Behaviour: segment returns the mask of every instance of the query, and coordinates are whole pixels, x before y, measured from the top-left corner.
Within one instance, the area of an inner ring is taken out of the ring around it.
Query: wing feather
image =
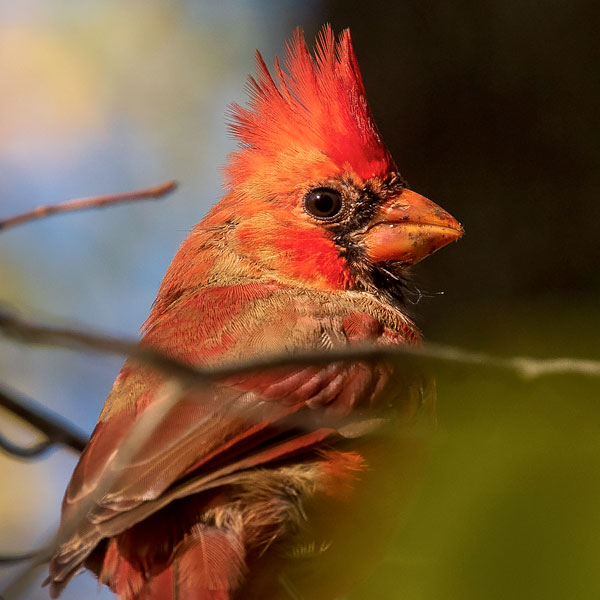
[[[295,456],[339,437],[338,427],[346,426],[354,407],[369,407],[391,374],[388,366],[340,362],[322,366],[275,369],[232,378],[186,394],[163,420],[150,439],[117,476],[110,490],[95,502],[93,510],[78,522],[73,535],[60,546],[50,565],[54,594],[58,592],[102,539],[118,535],[178,499],[226,484],[244,471]],[[217,360],[233,360],[252,354],[289,351],[293,349],[323,348],[323,340],[350,343],[394,337],[401,343],[406,321],[357,305],[353,298],[334,306],[324,300],[318,301],[304,292],[254,284],[251,290],[205,288],[180,298],[162,314],[154,317],[143,342],[159,347],[182,360],[198,365]],[[142,365],[127,362],[118,378],[90,440],[75,470],[63,502],[63,525],[76,516],[80,505],[100,488],[105,467],[143,410],[152,402],[154,391],[159,388],[164,376]],[[261,340],[262,347],[247,348],[248,340]],[[270,335],[264,335],[266,322]],[[245,335],[232,335],[243,330]]]

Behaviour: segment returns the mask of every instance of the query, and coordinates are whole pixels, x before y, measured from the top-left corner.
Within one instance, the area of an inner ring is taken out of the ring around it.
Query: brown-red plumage
[[[336,555],[349,544],[332,516],[347,512],[356,527],[372,516],[369,502],[358,491],[385,452],[370,440],[391,403],[400,423],[411,424],[429,405],[420,378],[400,379],[388,362],[340,361],[328,364],[267,369],[232,377],[186,392],[128,464],[117,471],[110,487],[71,530],[70,518],[100,489],[117,447],[155,398],[168,376],[129,360],[114,383],[90,440],[72,476],[63,501],[63,525],[69,532],[50,565],[51,594],[56,597],[82,565],[90,569],[123,600],[226,600],[288,597],[290,578],[301,588],[295,564],[313,554],[316,560]],[[289,44],[283,69],[276,61],[277,84],[259,55],[257,79],[251,79],[249,108],[234,106],[232,128],[242,147],[231,155],[226,170],[228,193],[192,231],[171,262],[144,328],[143,342],[194,366],[218,365],[270,354],[330,350],[356,344],[395,345],[419,343],[420,335],[401,302],[406,267],[460,236],[461,228],[452,217],[431,202],[406,189],[372,119],[348,31],[342,32],[336,44],[331,27],[323,28],[313,60],[298,29]],[[361,571],[342,562],[341,576]],[[341,595],[344,586],[332,588],[330,597]],[[392,395],[388,384],[396,378]]]

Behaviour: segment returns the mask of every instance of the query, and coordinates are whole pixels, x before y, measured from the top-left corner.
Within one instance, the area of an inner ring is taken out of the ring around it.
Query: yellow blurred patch
[[[92,65],[86,59],[78,45],[69,41],[69,37],[44,29],[11,24],[0,26],[0,148],[0,153],[31,160],[31,152],[35,154],[36,148],[55,141],[59,152],[61,147],[101,129],[106,119],[101,90]]]

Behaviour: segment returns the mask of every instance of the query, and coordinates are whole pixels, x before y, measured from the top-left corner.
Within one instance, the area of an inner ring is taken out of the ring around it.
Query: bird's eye
[[[304,210],[313,217],[322,220],[331,220],[338,216],[343,207],[343,200],[340,192],[331,188],[320,187],[312,190],[307,193],[304,199]]]

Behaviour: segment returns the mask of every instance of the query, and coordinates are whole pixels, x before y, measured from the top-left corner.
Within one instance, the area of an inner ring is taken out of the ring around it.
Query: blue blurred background
[[[0,217],[71,198],[137,189],[175,178],[181,187],[165,200],[55,217],[2,233],[0,240],[0,302],[52,323],[76,323],[119,335],[136,336],[153,300],[161,278],[180,242],[221,194],[219,168],[234,145],[226,130],[224,112],[231,101],[245,102],[244,81],[253,68],[255,47],[271,62],[297,24],[304,26],[309,44],[324,21],[338,29],[350,25],[372,108],[384,139],[412,187],[444,206],[465,224],[466,238],[423,264],[418,273],[426,296],[413,309],[428,338],[502,354],[571,355],[598,359],[600,269],[597,133],[598,78],[592,66],[598,57],[592,2],[559,0],[551,2],[393,2],[343,0],[220,1],[0,0]],[[583,534],[598,524],[592,500],[600,500],[599,486],[583,472],[578,478],[560,460],[598,466],[598,386],[574,377],[527,385],[496,374],[439,371],[441,437],[424,485],[424,496],[390,561],[356,597],[397,598],[397,555],[401,556],[406,598],[460,597],[548,597],[591,598],[600,588],[581,561],[569,572],[565,560],[577,547],[585,556],[596,555],[600,542]],[[90,432],[121,363],[116,359],[20,346],[0,339],[0,378]],[[0,455],[0,553],[26,551],[45,540],[57,524],[60,500],[76,458],[67,452],[55,452],[47,459],[27,464]],[[558,549],[515,583],[501,575],[515,571],[522,535],[507,536],[503,562],[475,550],[503,532],[529,528],[526,539],[550,539],[527,547],[526,556],[536,556],[549,544]],[[543,461],[550,480],[564,471],[562,500],[523,476],[522,468],[539,475],[538,460]],[[549,534],[560,515],[582,497],[589,500],[578,521]],[[84,574],[65,591],[66,600],[96,595],[94,579]],[[455,513],[436,523],[440,507],[431,499],[452,496]],[[495,519],[487,502],[514,488]],[[475,505],[491,529],[472,529],[468,524]],[[463,551],[472,561],[456,565],[449,559]],[[15,439],[27,438],[2,415]],[[542,510],[538,525],[524,508]],[[575,594],[572,583],[588,576],[587,583]],[[46,598],[46,592],[35,588],[25,597]],[[441,574],[437,587],[430,582],[432,569]],[[478,580],[461,574],[480,570]],[[448,523],[465,522],[459,532]]]

